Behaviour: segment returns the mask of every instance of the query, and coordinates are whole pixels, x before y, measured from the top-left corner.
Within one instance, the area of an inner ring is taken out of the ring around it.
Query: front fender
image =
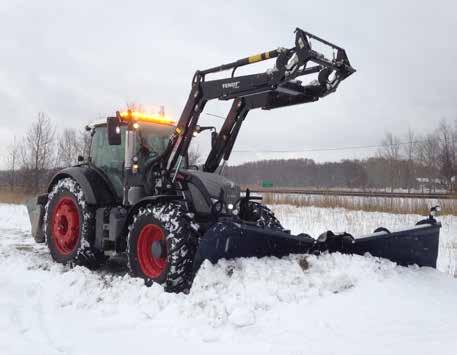
[[[48,193],[52,191],[53,186],[60,180],[64,178],[72,178],[80,185],[84,193],[85,198],[88,204],[101,206],[105,205],[114,205],[119,203],[118,198],[114,190],[109,181],[104,177],[95,169],[87,165],[82,165],[80,166],[70,167],[60,171],[52,178],[48,188]]]
[[[145,207],[149,204],[155,204],[160,202],[164,202],[177,201],[183,200],[183,196],[169,195],[156,195],[154,196],[149,196],[142,199],[137,202],[136,204],[131,207],[127,215],[127,227],[129,223],[130,224],[134,216],[140,208]]]
[[[154,196],[149,196],[144,198],[140,200],[134,205],[130,208],[127,214],[124,225],[123,230],[116,242],[116,250],[119,252],[125,251],[129,225],[133,222],[133,217],[141,208],[145,207],[149,204],[155,204],[161,202],[174,201],[178,201],[184,199],[180,196],[172,195],[158,195]]]

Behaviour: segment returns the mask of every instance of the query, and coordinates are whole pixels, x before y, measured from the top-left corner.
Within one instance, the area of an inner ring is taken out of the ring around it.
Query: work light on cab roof
[[[123,111],[119,113],[120,118],[124,121],[129,122],[127,121],[146,122],[172,126],[175,125],[175,121],[172,119],[164,115],[148,113],[136,111],[132,111],[128,110],[129,111]]]

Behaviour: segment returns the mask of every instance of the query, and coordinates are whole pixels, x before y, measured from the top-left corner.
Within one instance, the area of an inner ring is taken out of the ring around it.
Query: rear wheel
[[[93,209],[87,205],[84,194],[80,186],[72,178],[67,178],[59,181],[48,195],[48,202],[45,208],[45,229],[46,241],[52,257],[57,262],[65,264],[72,263],[85,266],[92,269],[98,268],[104,259],[103,253],[93,247],[95,236],[95,217]]]
[[[191,287],[193,276],[193,263],[196,247],[196,236],[195,231],[192,227],[191,218],[187,213],[183,205],[179,203],[173,202],[143,208],[136,214],[129,228],[127,243],[128,264],[131,275],[135,277],[140,277],[144,279],[146,284],[150,285],[154,282],[162,285],[167,292],[187,292]]]
[[[78,204],[70,194],[61,194],[58,199],[52,212],[51,223],[51,234],[52,242],[57,252],[61,255],[69,255],[75,249],[79,239],[80,229],[80,218]]]

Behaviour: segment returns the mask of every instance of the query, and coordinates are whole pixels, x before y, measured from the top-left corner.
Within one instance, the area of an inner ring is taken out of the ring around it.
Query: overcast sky
[[[127,101],[149,106],[165,105],[167,114],[178,118],[189,92],[191,79],[195,70],[217,65],[280,46],[289,47],[293,45],[295,27],[301,27],[344,47],[357,73],[343,82],[336,93],[318,102],[279,110],[251,112],[247,118],[235,148],[241,150],[294,150],[378,144],[387,130],[404,136],[409,127],[420,133],[434,127],[441,118],[455,119],[457,115],[457,75],[454,67],[457,63],[457,3],[453,1],[261,1],[81,1],[25,1],[5,0],[0,3],[0,154],[4,158],[6,146],[17,136],[18,140],[40,111],[49,115],[58,127],[81,127],[89,122],[124,108]],[[302,153],[301,155],[321,160],[336,160],[346,157],[364,157],[370,150]],[[293,155],[233,153],[233,162],[269,157],[287,157]],[[217,102],[207,106],[207,112],[225,115],[228,106]],[[201,124],[220,124],[221,120],[202,115]],[[205,144],[200,143],[200,149],[205,150]]]

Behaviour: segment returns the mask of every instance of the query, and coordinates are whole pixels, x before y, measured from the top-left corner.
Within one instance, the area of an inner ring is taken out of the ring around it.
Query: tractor
[[[306,234],[294,235],[283,227],[272,211],[248,190],[242,192],[239,185],[224,177],[223,170],[230,156],[240,129],[249,111],[257,108],[268,110],[316,101],[336,91],[341,82],[355,72],[344,49],[297,27],[295,34],[295,45],[290,48],[279,48],[195,73],[187,102],[177,123],[162,115],[151,115],[135,111],[118,111],[104,121],[87,127],[91,135],[90,152],[84,157],[80,157],[77,165],[59,171],[51,180],[47,191],[28,204],[33,236],[37,242],[46,243],[54,260],[59,263],[82,265],[95,269],[103,264],[110,255],[125,255],[130,275],[144,279],[147,286],[157,282],[170,292],[186,292],[190,290],[194,276],[203,261],[217,262],[220,258],[282,256],[294,253],[312,253],[333,252],[365,254],[388,258],[403,265],[436,266],[440,225],[432,214],[410,229],[395,232],[380,227],[372,235],[356,238],[347,233],[325,232],[316,239]],[[203,164],[197,167],[188,164],[189,145],[195,135],[210,128],[198,125],[199,118],[207,102],[213,99],[234,101],[218,133],[211,128],[211,148]],[[244,75],[235,75],[239,67],[274,59],[276,64],[265,72]],[[312,48],[313,41],[331,49],[334,57],[330,58]],[[210,75],[231,70],[229,77],[210,80]],[[315,79],[304,84],[300,79],[314,75]]]

